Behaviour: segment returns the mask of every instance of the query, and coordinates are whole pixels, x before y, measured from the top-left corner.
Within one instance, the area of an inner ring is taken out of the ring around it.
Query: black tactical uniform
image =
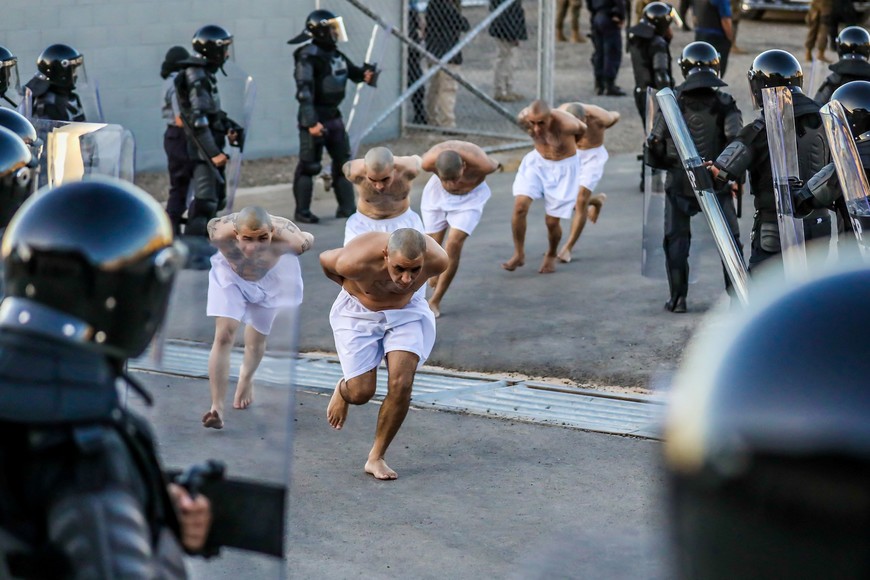
[[[795,194],[795,214],[801,216],[820,209],[830,209],[836,211],[843,230],[847,235],[838,238],[838,248],[842,251],[856,250],[853,224],[850,218],[834,163],[830,163],[808,180]],[[867,135],[870,130],[870,81],[853,81],[838,88],[831,97],[843,105],[854,138],[861,165],[866,176],[870,170],[870,139]],[[865,236],[870,232],[870,216],[864,216],[865,223],[862,228]]]
[[[870,358],[866,354],[866,330],[870,325],[870,310],[866,307],[870,273],[865,264],[852,266],[799,286],[777,283],[752,289],[764,300],[750,300],[749,311],[723,311],[697,334],[697,342],[674,379],[663,434],[663,455],[674,563],[668,578],[679,580],[754,578],[827,579],[866,579],[870,574],[868,555],[870,505],[870,397],[867,392]]]
[[[185,67],[175,78],[177,96],[188,144],[188,155],[195,164],[192,175],[194,198],[189,207],[185,235],[207,236],[206,225],[226,203],[225,165],[216,166],[212,159],[222,154],[227,141],[227,134],[232,131],[241,136],[241,127],[229,118],[221,108],[216,73],[227,60],[233,37],[226,29],[216,25],[208,25],[199,29],[192,38],[192,45],[196,54],[181,63]],[[239,141],[233,141],[230,145],[237,145]]]
[[[680,110],[701,157],[706,160],[715,159],[742,128],[742,115],[733,97],[719,88],[727,85],[718,77],[719,59],[717,51],[707,43],[695,42],[686,46],[679,61],[685,80],[675,91]],[[651,165],[667,169],[664,250],[671,298],[665,304],[666,309],[673,312],[685,312],[689,277],[689,254],[691,239],[690,221],[701,209],[669,134],[663,117],[660,112],[656,117],[653,130],[648,138],[648,149]],[[730,186],[720,184],[716,194],[736,246],[742,250],[739,234],[739,226]],[[730,288],[731,282],[723,266],[726,288]]]
[[[828,67],[832,72],[823,82],[813,99],[820,104],[825,104],[830,100],[833,92],[846,83],[857,80],[870,80],[870,34],[863,28],[853,26],[843,30],[837,37],[837,49],[839,60]]]
[[[375,69],[371,65],[355,66],[336,46],[343,33],[342,20],[329,10],[317,10],[308,15],[305,31],[287,43],[296,44],[312,40],[294,51],[295,65],[294,75],[297,87],[299,139],[299,160],[294,175],[295,221],[305,223],[317,223],[320,219],[310,211],[314,177],[321,173],[324,146],[331,157],[332,184],[338,204],[336,217],[350,217],[356,209],[353,187],[343,173],[343,165],[350,160],[351,153],[349,141],[339,107],[345,96],[347,80],[356,83],[363,82],[365,71]],[[319,136],[312,135],[309,129],[320,124],[323,129]],[[374,77],[369,84],[375,84]]]
[[[85,122],[86,118],[81,100],[75,90],[78,69],[84,62],[82,54],[72,47],[62,44],[53,44],[45,49],[37,59],[38,72],[25,86],[32,91],[32,110],[33,118],[60,121],[68,121]]]
[[[142,354],[164,315],[174,277],[184,255],[173,245],[171,225],[161,207],[144,192],[126,182],[101,178],[63,185],[30,200],[7,231],[2,252],[7,293],[0,312],[0,578],[184,578],[178,522],[148,426],[125,408],[118,396],[119,389],[143,390],[124,371],[125,358]]]
[[[736,139],[729,144],[714,163],[719,172],[716,182],[740,181],[748,169],[755,210],[751,242],[750,270],[765,260],[781,253],[773,179],[763,112],[758,118],[741,130]],[[800,180],[805,181],[814,175],[831,160],[819,112],[820,106],[802,93],[800,89],[803,77],[799,62],[789,53],[779,50],[769,50],[756,57],[748,73],[751,93],[757,106],[762,102],[761,89],[766,87],[787,86],[792,89]],[[830,218],[825,210],[806,218],[804,225],[805,241],[830,235]]]
[[[651,87],[657,90],[674,86],[671,65],[670,45],[671,35],[670,27],[672,8],[662,2],[653,2],[644,8],[641,21],[628,30],[628,42],[635,82],[634,97],[638,111],[644,124],[646,115],[646,88]]]

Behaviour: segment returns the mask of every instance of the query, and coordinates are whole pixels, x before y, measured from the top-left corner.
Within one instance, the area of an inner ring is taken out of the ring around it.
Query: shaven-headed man
[[[596,223],[607,195],[602,193],[593,196],[592,193],[604,174],[604,168],[609,156],[604,146],[605,131],[617,123],[620,118],[619,112],[606,110],[595,105],[572,102],[561,105],[558,109],[568,112],[586,124],[586,132],[577,141],[578,158],[580,165],[579,191],[577,195],[571,229],[568,239],[557,254],[558,259],[565,264],[572,260],[572,251],[586,224],[587,220]]]
[[[537,99],[519,113],[518,122],[532,137],[534,150],[525,155],[518,170],[513,186],[515,202],[512,218],[512,230],[514,245],[514,255],[501,266],[510,272],[525,264],[524,248],[528,210],[535,199],[543,199],[545,203],[545,222],[548,233],[548,248],[544,256],[539,273],[554,273],[558,246],[562,235],[560,219],[571,219],[580,183],[580,167],[578,161],[577,141],[585,134],[586,124],[565,111],[551,109],[547,103]]]
[[[213,219],[208,223],[207,230],[211,241],[219,251],[211,257],[206,315],[215,317],[215,336],[208,363],[212,405],[202,419],[203,426],[218,429],[223,427],[223,411],[229,380],[230,354],[238,327],[244,323],[244,352],[233,403],[235,409],[245,409],[253,402],[253,377],[263,357],[267,337],[279,312],[300,305],[304,291],[298,256],[312,247],[314,237],[285,218],[271,215],[260,206],[249,206],[233,214]]]
[[[386,451],[402,424],[409,408],[415,373],[431,353],[435,339],[435,318],[425,299],[418,291],[429,277],[439,275],[448,265],[447,253],[432,238],[411,228],[399,228],[392,233],[372,232],[359,235],[343,247],[323,252],[320,259],[324,273],[342,288],[331,309],[330,320],[343,375],[337,384],[327,409],[327,420],[334,429],[341,429],[345,422],[350,404],[361,405],[369,401],[376,393],[377,367],[386,356],[389,389],[379,412],[373,446],[365,463],[365,471],[380,480],[396,479],[398,474],[385,463]]]
[[[449,258],[448,268],[440,275],[429,280],[434,290],[428,302],[437,319],[440,315],[440,304],[458,269],[461,254],[465,241],[473,232],[481,218],[483,209],[491,194],[490,188],[485,182],[486,176],[501,168],[500,163],[488,155],[477,145],[463,141],[449,140],[434,146],[422,156],[422,169],[434,173],[424,188],[421,201],[421,215],[426,233],[444,246]]]
[[[346,223],[344,244],[363,233],[375,231],[389,233],[399,228],[408,227],[424,232],[423,224],[419,215],[411,209],[409,196],[412,182],[421,170],[421,159],[419,155],[394,157],[390,150],[384,147],[376,147],[369,150],[363,158],[347,162],[343,168],[344,174],[354,185],[358,194],[357,212],[349,217]]]

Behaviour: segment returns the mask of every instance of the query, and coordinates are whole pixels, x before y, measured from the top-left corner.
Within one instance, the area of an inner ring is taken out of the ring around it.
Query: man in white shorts
[[[411,209],[409,196],[412,182],[421,171],[421,159],[419,155],[394,157],[389,149],[382,147],[376,147],[369,150],[363,159],[358,159],[347,162],[343,168],[344,175],[353,183],[358,194],[357,211],[348,218],[346,222],[344,244],[363,233],[374,231],[389,233],[403,227],[408,227],[424,232],[423,224],[419,215]]]
[[[270,334],[273,322],[280,311],[300,305],[302,300],[303,286],[298,257],[313,245],[313,235],[302,231],[292,222],[284,218],[270,215],[261,207],[249,206],[234,214],[212,219],[207,227],[210,240],[219,251],[212,255],[206,312],[208,316],[215,317],[215,336],[208,363],[211,398],[211,408],[201,419],[205,427],[219,429],[223,428],[223,412],[229,379],[230,355],[236,332],[241,324],[245,325],[243,358],[233,404],[236,409],[246,409],[253,402],[253,377],[265,351],[266,337]]]
[[[593,196],[592,193],[604,174],[604,168],[609,156],[604,146],[604,135],[606,130],[616,124],[621,117],[617,111],[608,111],[595,105],[573,102],[561,105],[558,109],[570,113],[586,125],[587,130],[576,142],[580,167],[579,190],[577,194],[571,229],[568,239],[556,256],[563,263],[571,262],[572,251],[586,224],[587,220],[596,223],[607,195],[602,193]]]
[[[322,252],[320,260],[324,273],[343,288],[331,308],[330,319],[343,376],[338,382],[327,409],[327,420],[334,429],[341,429],[345,422],[350,404],[361,405],[369,401],[376,391],[378,365],[387,357],[388,390],[379,412],[373,446],[365,463],[365,471],[380,480],[397,479],[397,474],[385,463],[385,453],[402,424],[409,408],[415,373],[431,353],[435,339],[435,318],[424,298],[417,292],[429,277],[440,274],[448,265],[447,253],[433,239],[411,228],[401,228],[392,233],[370,232],[356,237],[344,247]]]
[[[562,235],[560,220],[571,218],[580,186],[581,174],[576,143],[586,131],[586,124],[565,111],[551,109],[547,103],[541,100],[535,100],[518,114],[518,123],[525,128],[532,138],[535,149],[524,156],[517,173],[513,186],[515,201],[512,219],[514,255],[501,266],[510,272],[524,265],[525,256],[524,247],[528,211],[534,199],[545,199],[545,222],[548,232],[548,248],[544,256],[539,273],[554,273],[558,246]]]
[[[473,232],[481,218],[483,209],[491,194],[490,188],[484,181],[486,176],[501,168],[500,163],[490,157],[478,146],[464,141],[451,140],[435,145],[422,156],[422,170],[434,173],[424,188],[421,201],[421,215],[426,233],[444,246],[449,258],[448,268],[440,275],[429,280],[429,284],[435,289],[428,302],[436,318],[440,316],[440,303],[457,272],[464,242]]]

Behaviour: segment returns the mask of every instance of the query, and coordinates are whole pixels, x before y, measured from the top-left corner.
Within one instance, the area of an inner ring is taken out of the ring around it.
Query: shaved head
[[[400,228],[392,233],[388,239],[387,248],[388,254],[391,255],[398,253],[410,260],[414,260],[426,252],[426,236],[420,232],[411,228]]]
[[[567,103],[561,107],[562,109],[582,121],[585,121],[586,117],[586,112],[584,107],[581,103],[575,102]]]
[[[550,106],[544,101],[539,99],[532,102],[529,107],[530,113],[536,116],[545,116],[550,114]]]
[[[249,206],[240,210],[236,215],[233,222],[235,231],[238,232],[244,227],[250,230],[272,229],[272,222],[269,213],[263,208],[259,206]]]
[[[366,170],[377,174],[381,174],[392,170],[394,161],[392,152],[385,147],[376,147],[369,150],[366,154],[364,159]]]
[[[436,171],[439,177],[446,180],[451,181],[457,180],[461,177],[463,166],[463,161],[459,153],[453,150],[444,150],[437,157],[435,163]]]

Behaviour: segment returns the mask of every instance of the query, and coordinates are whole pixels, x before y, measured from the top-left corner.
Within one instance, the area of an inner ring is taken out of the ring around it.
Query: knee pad
[[[299,161],[301,172],[304,175],[314,176],[319,175],[322,169],[322,164],[319,162],[309,162],[301,160]]]

